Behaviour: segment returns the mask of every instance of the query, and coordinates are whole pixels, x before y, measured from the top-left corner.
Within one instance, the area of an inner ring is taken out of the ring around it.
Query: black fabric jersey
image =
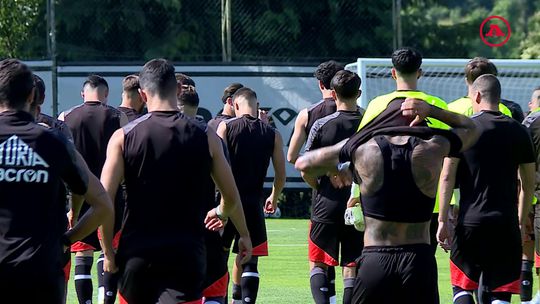
[[[73,136],[76,148],[83,157],[92,173],[97,176],[101,176],[101,172],[105,161],[107,145],[110,138],[115,131],[120,128],[120,122],[121,112],[113,107],[97,102],[86,102],[82,104],[64,112],[64,121],[69,127]]]
[[[515,120],[519,122],[523,122],[524,118],[524,113],[520,105],[516,102],[504,99],[502,99],[501,102],[503,104],[511,111],[512,116]]]
[[[540,116],[540,111],[537,110],[532,112],[524,119],[523,123],[528,129],[530,133],[533,143],[534,148],[535,148],[537,180],[535,188],[535,193],[536,197],[540,197],[540,183],[538,182],[540,175]]]
[[[319,119],[327,116],[336,112],[337,108],[334,98],[324,98],[324,99],[315,104],[308,108],[307,112],[308,118],[305,130],[307,136],[309,134],[314,123]]]
[[[126,107],[120,106],[117,109],[124,113],[127,117],[129,122],[130,122],[142,116],[143,114],[138,112],[134,109]]]
[[[306,143],[306,151],[314,150],[319,148],[333,145],[349,137],[355,133],[363,116],[357,111],[338,111],[334,113],[318,120],[313,124]],[[343,217],[346,207],[346,203],[350,195],[350,187],[345,187],[341,189],[335,189],[326,175],[319,178],[319,187],[315,193],[312,210],[312,220],[325,223],[334,223],[343,222]]]
[[[37,118],[36,121],[38,123],[44,124],[53,129],[56,129],[62,133],[66,138],[72,142],[73,142],[73,137],[69,128],[64,122],[53,117],[42,113],[40,113]]]
[[[216,132],[219,125],[221,122],[235,117],[231,116],[220,113],[221,114],[216,115],[216,117],[212,119],[208,122],[208,127],[209,127]]]
[[[485,223],[517,222],[518,179],[517,174],[519,164],[535,162],[534,150],[530,136],[524,126],[499,112],[489,111],[483,111],[471,117],[480,128],[481,134],[477,143],[462,155],[458,168],[457,177],[461,191],[459,222],[464,225],[475,226]]]
[[[6,278],[21,273],[40,276],[61,275],[61,260],[62,252],[61,236],[66,231],[67,221],[65,210],[64,181],[75,194],[83,194],[87,192],[88,176],[76,162],[75,147],[58,130],[46,128],[35,123],[32,115],[21,111],[7,111],[0,114],[0,191],[1,195],[0,206],[0,277]]]
[[[125,180],[128,198],[125,217],[118,251],[120,257],[159,255],[160,251],[169,248],[173,250],[185,249],[197,259],[199,255],[204,259],[203,233],[204,229],[204,217],[209,210],[208,205],[214,199],[214,190],[209,177],[211,173],[211,159],[206,132],[197,123],[176,111],[154,111],[124,126],[124,140]]]
[[[243,203],[254,200],[258,202],[262,193],[265,179],[270,160],[273,154],[275,139],[275,130],[270,126],[259,119],[245,114],[244,116],[233,118],[225,122],[227,127],[226,139],[232,171]]]

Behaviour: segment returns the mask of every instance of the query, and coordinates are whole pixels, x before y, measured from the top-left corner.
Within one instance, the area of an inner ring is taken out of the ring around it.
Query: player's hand
[[[111,253],[104,256],[103,267],[104,272],[115,273],[118,271],[115,260],[115,254],[113,253]]]
[[[406,98],[404,102],[402,103],[401,107],[402,115],[408,117],[414,117],[414,120],[410,124],[410,126],[414,126],[419,124],[424,121],[425,118],[428,117],[431,110],[431,106],[429,104],[422,100],[411,98]]]
[[[271,195],[266,199],[264,207],[264,212],[268,214],[272,214],[275,213],[276,209],[277,208],[275,208],[277,204],[274,201],[274,197]]]
[[[215,208],[213,208],[208,212],[206,217],[204,221],[206,229],[213,231],[217,231],[223,228],[226,222],[226,221],[220,219],[217,214]]]
[[[360,198],[358,197],[353,197],[349,198],[349,199],[347,203],[347,208],[351,208],[357,205],[358,204],[360,204]]]
[[[263,122],[267,124],[269,124],[269,117],[267,111],[266,111],[259,109],[258,112],[258,116],[259,116],[258,118]]]
[[[73,211],[74,210],[70,209],[67,214],[68,223],[69,227],[67,228],[71,229],[77,224],[77,220],[74,216]]]
[[[252,245],[251,240],[249,236],[245,237],[240,236],[238,240],[238,253],[236,259],[236,266],[240,266],[246,263],[251,259],[252,255]]]
[[[334,187],[335,188],[340,189],[351,185],[353,180],[352,173],[349,169],[339,170],[336,174],[329,176],[331,182]]]
[[[453,239],[452,234],[449,230],[448,223],[444,221],[439,221],[438,229],[436,237],[439,244],[442,249],[446,252],[451,249],[452,237]]]

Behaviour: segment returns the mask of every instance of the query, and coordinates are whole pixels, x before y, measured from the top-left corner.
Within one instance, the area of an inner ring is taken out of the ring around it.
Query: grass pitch
[[[306,303],[313,303],[311,296],[309,284],[309,268],[307,254],[308,221],[292,219],[267,219],[267,226],[269,241],[270,257],[260,258],[259,267],[261,283],[257,302],[263,304]],[[441,303],[445,304],[452,303],[452,295],[450,283],[449,265],[448,261],[449,255],[440,250],[436,253],[439,273],[439,287]],[[78,304],[72,279],[69,283],[68,304]],[[336,279],[336,285],[338,303],[341,303],[342,289],[342,280],[339,272]],[[97,294],[97,281],[94,268],[94,295]],[[519,296],[513,296],[512,303],[519,303]],[[535,279],[534,293],[536,293],[538,283]],[[93,302],[97,303],[97,296]]]

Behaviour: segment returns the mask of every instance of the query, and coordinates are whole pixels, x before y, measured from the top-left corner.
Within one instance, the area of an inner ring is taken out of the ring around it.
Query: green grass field
[[[312,303],[309,285],[309,268],[307,258],[307,250],[308,220],[278,219],[269,219],[267,223],[268,234],[270,246],[270,256],[260,260],[261,285],[258,298],[258,303],[267,304],[300,303]],[[439,268],[439,286],[441,302],[445,304],[452,303],[451,287],[449,281],[448,254],[439,249],[437,256],[437,260]],[[68,304],[76,304],[77,300],[72,279],[69,284]],[[342,283],[339,275],[336,280],[338,295],[338,303],[340,303]],[[512,303],[519,303],[519,297],[514,295]],[[96,286],[93,294],[97,293]],[[93,283],[97,285],[97,279]],[[537,285],[535,280],[535,291]]]

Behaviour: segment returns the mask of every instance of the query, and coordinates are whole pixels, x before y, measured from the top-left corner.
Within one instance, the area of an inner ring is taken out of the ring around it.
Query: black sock
[[[328,267],[327,273],[328,283],[328,296],[331,300],[331,298],[336,296],[335,280],[336,278],[335,267],[331,266],[332,267]]]
[[[235,300],[242,300],[242,291],[241,286],[233,283],[232,290],[232,299]]]
[[[315,304],[329,304],[328,283],[328,278],[325,270],[320,267],[316,266],[311,270],[310,277],[310,283],[312,295],[314,300]]]
[[[96,265],[97,270],[98,286],[98,302],[101,303],[101,299],[105,298],[104,297],[104,281],[103,262],[104,256],[103,252],[101,252],[98,258]]]
[[[492,293],[491,294],[491,301],[498,300],[508,302],[512,301],[511,300],[512,294],[508,292],[494,292]]]
[[[453,289],[453,303],[456,304],[475,304],[473,293],[472,291],[466,291],[458,287],[454,286]]]
[[[259,287],[259,274],[257,268],[257,259],[253,257],[251,261],[244,265],[242,275],[241,281],[242,293],[242,297],[243,303],[256,303],[257,296]]]
[[[344,289],[343,300],[343,304],[351,304],[352,302],[352,298],[354,285],[355,279],[353,278],[345,278],[344,281]]]
[[[104,283],[104,304],[114,304],[116,299],[116,296],[118,288],[118,275],[117,273],[113,273],[105,272],[104,275],[103,279]]]
[[[223,304],[227,303],[225,302],[223,297],[209,297],[204,299],[204,304]],[[112,302],[110,303],[112,304]]]
[[[534,261],[522,260],[521,279],[520,297],[521,301],[528,301],[532,300],[533,292],[533,275],[532,270]]]
[[[82,304],[88,304],[92,303],[92,299],[93,289],[92,283],[91,270],[93,262],[93,256],[75,256],[75,270],[74,277],[75,287],[79,303]]]

